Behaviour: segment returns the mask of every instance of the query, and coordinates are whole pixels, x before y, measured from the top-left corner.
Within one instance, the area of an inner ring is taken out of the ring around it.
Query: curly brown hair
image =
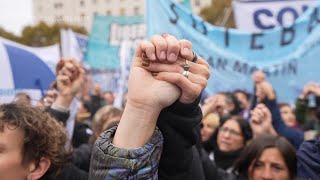
[[[3,132],[5,127],[12,129],[12,127],[20,129],[24,131],[24,138],[22,152],[23,157],[22,162],[22,166],[34,160],[37,164],[42,157],[46,157],[51,160],[51,165],[45,175],[45,179],[55,179],[61,170],[62,167],[68,158],[69,154],[65,148],[65,144],[67,139],[64,129],[58,122],[47,113],[35,108],[23,105],[15,104],[4,104],[0,106],[0,132]]]

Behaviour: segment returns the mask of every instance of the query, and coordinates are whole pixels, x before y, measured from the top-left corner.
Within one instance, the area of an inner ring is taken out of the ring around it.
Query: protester
[[[296,119],[296,117],[294,111],[290,106],[288,103],[280,103],[279,105],[281,116],[287,126],[293,128],[299,129],[299,125]]]
[[[236,116],[232,116],[234,117],[229,117],[222,121],[218,129],[213,136],[204,147],[208,153],[211,160],[215,163],[217,167],[227,171],[227,172],[231,172],[233,169],[233,164],[239,156],[246,144],[252,137],[252,131],[250,126],[248,122],[241,118]]]
[[[304,139],[304,133],[300,131],[286,126],[281,116],[279,108],[276,100],[276,96],[271,84],[264,79],[259,77],[263,77],[262,73],[256,73],[260,76],[256,77],[255,78],[255,74],[253,75],[253,79],[255,83],[255,87],[256,91],[255,93],[256,97],[254,101],[254,102],[258,103],[262,103],[266,105],[269,110],[271,111],[272,118],[272,124],[275,130],[279,135],[284,136],[297,150],[299,147]]]
[[[234,95],[238,100],[240,104],[241,110],[240,114],[244,119],[248,119],[249,118],[250,104],[250,94],[242,90],[235,90],[233,93]]]
[[[317,84],[313,82],[309,82],[304,86],[302,91],[299,97],[297,98],[296,103],[296,112],[295,112],[297,119],[300,123],[302,127],[301,128],[306,131],[309,130],[314,130],[319,132],[320,130],[320,86]],[[310,100],[314,101],[315,102],[310,102]]]
[[[240,157],[235,166],[235,170],[234,171],[238,178],[257,180],[260,179],[285,180],[292,180],[296,178],[296,174],[297,170],[296,164],[297,160],[294,147],[284,138],[278,136],[268,135],[262,135],[251,142],[243,151]],[[222,176],[221,179],[227,179]]]
[[[201,119],[201,112],[199,108],[193,108],[188,110],[188,108],[181,109],[180,103],[185,104],[192,104],[199,95],[206,85],[209,77],[208,64],[200,58],[195,62],[191,62],[194,58],[191,48],[191,43],[185,40],[178,41],[172,36],[168,35],[164,37],[154,35],[150,43],[146,41],[140,44],[135,53],[130,72],[128,97],[126,106],[118,127],[112,128],[101,135],[95,143],[90,168],[90,179],[123,178],[135,178],[140,179],[157,178],[160,154],[162,149],[163,137],[160,132],[156,127],[157,119],[159,118],[164,120],[169,118],[173,121],[174,117],[181,119],[179,115],[181,113],[191,117],[184,120],[198,119],[198,124]],[[173,160],[171,165],[165,166],[160,170],[159,177],[169,177],[171,173],[170,166],[174,165],[175,173],[186,173],[190,165],[182,164],[186,161],[180,157],[186,155],[187,160],[192,159],[192,150],[184,154],[180,154]],[[179,149],[174,149],[177,155],[183,142],[174,142],[167,140],[167,147],[176,145]],[[192,132],[192,126],[188,127],[179,127],[189,133]],[[178,58],[178,53],[186,59],[186,60]],[[165,149],[167,153],[173,149]],[[161,164],[168,162],[165,160],[159,163]],[[145,51],[146,57],[142,55]],[[180,163],[183,166],[176,166]],[[130,162],[126,160],[131,158]],[[172,104],[177,100],[176,104]],[[164,109],[171,105],[168,109]]]
[[[202,120],[201,129],[201,141],[203,142],[207,142],[213,135],[215,131],[218,127],[220,122],[220,119],[218,115],[214,113],[210,113]]]
[[[114,94],[112,91],[106,91],[105,93],[104,91],[103,97],[106,105],[113,105],[115,99]]]
[[[220,118],[226,116],[228,116],[230,113],[229,107],[228,106],[227,97],[225,93],[218,93],[216,94],[211,96],[206,99],[202,107],[203,116],[205,116],[209,114],[210,113],[216,113],[218,114]]]
[[[15,98],[15,102],[19,104],[22,104],[31,106],[31,98],[27,93],[23,92],[20,92],[16,94]]]
[[[0,179],[6,180],[13,179],[56,179],[69,156],[68,153],[64,147],[66,142],[66,136],[63,127],[54,119],[48,114],[40,110],[29,106],[16,104],[4,104],[0,106]]]
[[[93,119],[93,134],[90,138],[89,142],[85,144],[83,144],[74,150],[73,155],[73,163],[78,167],[83,170],[87,172],[89,172],[90,163],[92,148],[95,141],[99,136],[102,132],[118,124],[122,114],[122,110],[119,109],[109,105],[108,105],[99,109],[95,115]]]

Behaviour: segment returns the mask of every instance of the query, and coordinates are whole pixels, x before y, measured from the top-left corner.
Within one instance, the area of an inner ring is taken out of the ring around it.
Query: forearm
[[[59,94],[56,99],[54,103],[53,102],[52,106],[60,107],[65,109],[69,109],[69,108],[74,97],[75,96],[69,95],[61,95]]]
[[[124,111],[122,116],[118,127],[113,140],[114,145],[119,148],[130,149],[134,149],[142,146],[146,144],[150,139],[154,132],[156,124],[160,111],[161,110],[150,106],[146,106],[132,102],[132,101],[128,100]]]
[[[149,142],[148,142],[143,146],[139,148],[131,149],[125,149],[119,148],[112,143],[117,127],[115,126],[102,133],[95,143],[92,150],[91,161],[90,166],[89,179],[99,180],[110,179],[145,179],[153,177],[154,178],[158,177],[157,170],[163,144],[163,138],[160,131],[156,129]]]
[[[304,138],[304,134],[301,132],[292,128],[286,126],[284,123],[279,110],[276,100],[267,100],[265,103],[268,108],[270,109],[272,116],[272,121],[274,128],[278,134],[285,137],[298,149],[301,143],[303,142]]]

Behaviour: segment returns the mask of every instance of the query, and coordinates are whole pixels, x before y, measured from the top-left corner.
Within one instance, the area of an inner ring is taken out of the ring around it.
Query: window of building
[[[55,17],[55,21],[58,22],[62,22],[63,20],[63,16],[61,15],[56,15]]]
[[[59,2],[55,3],[54,4],[54,8],[57,9],[61,9],[63,7],[63,3]]]
[[[140,15],[139,12],[140,8],[138,7],[134,7],[134,15]]]
[[[81,0],[80,2],[80,6],[83,7],[85,6],[85,4],[84,0]]]
[[[120,8],[120,14],[121,16],[125,16],[126,14],[126,10],[124,8]]]
[[[106,15],[111,16],[112,15],[112,11],[111,10],[107,10],[106,13]]]
[[[83,13],[81,13],[80,16],[80,21],[85,21],[86,15]]]

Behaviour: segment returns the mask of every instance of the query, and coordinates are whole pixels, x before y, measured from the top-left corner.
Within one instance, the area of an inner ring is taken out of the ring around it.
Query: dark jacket
[[[298,178],[302,179],[306,179],[315,180],[320,178],[320,140],[318,137],[317,139],[303,142],[299,149],[297,153],[297,158],[298,162],[297,167],[297,174]]]
[[[200,108],[198,105],[199,99],[193,103],[188,105],[177,102],[161,111],[158,121],[157,125],[162,133],[163,134],[164,142],[163,149],[160,161],[159,170],[159,179],[185,179],[183,180],[192,179],[203,179],[204,175],[202,169],[203,168],[197,168],[201,163],[200,159],[194,157],[195,150],[191,149],[196,143],[198,138],[196,133],[194,132],[194,128],[199,124],[202,118],[202,113]]]
[[[93,145],[91,144],[83,144],[81,145],[73,151],[72,157],[72,161],[75,165],[76,166],[82,170],[89,172],[90,164],[91,154]]]
[[[66,159],[66,163],[64,164],[61,172],[57,179],[62,180],[87,180],[88,178],[88,173],[80,169],[74,165],[71,158],[70,159]],[[62,112],[55,110],[51,108],[48,108],[46,111],[54,117],[57,121],[62,122],[65,124],[70,115],[69,112]]]

